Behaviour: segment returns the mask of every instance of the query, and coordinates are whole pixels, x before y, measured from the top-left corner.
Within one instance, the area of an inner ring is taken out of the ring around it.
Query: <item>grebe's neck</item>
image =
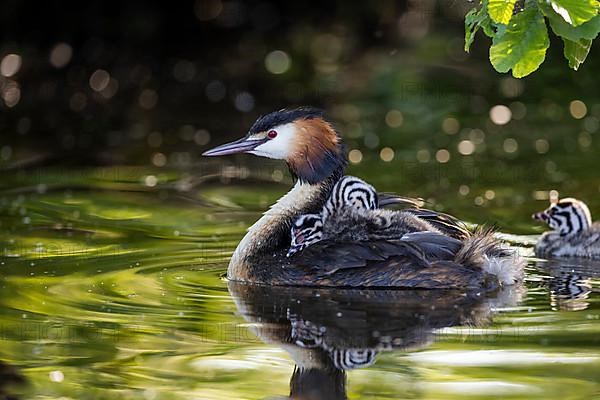
[[[339,180],[343,172],[336,173],[322,181],[314,184],[298,181],[293,188],[266,211],[260,219],[249,228],[247,233],[240,242],[231,258],[228,270],[228,278],[235,280],[247,280],[251,269],[252,259],[272,255],[273,252],[289,247],[291,238],[289,232],[293,221],[301,214],[320,212],[335,183]]]

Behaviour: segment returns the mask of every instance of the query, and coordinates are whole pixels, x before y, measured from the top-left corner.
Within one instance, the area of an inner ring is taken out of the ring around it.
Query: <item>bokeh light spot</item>
[[[391,110],[386,113],[385,120],[386,124],[391,128],[396,128],[400,127],[403,123],[403,115],[401,111],[397,110]]]
[[[462,140],[458,145],[458,151],[463,155],[469,155],[473,153],[475,149],[475,146],[473,142],[469,140]]]
[[[247,112],[251,111],[254,107],[255,102],[254,98],[250,93],[246,92],[241,92],[235,96],[234,101],[234,105],[239,111],[243,112]]]
[[[380,159],[386,162],[391,162],[394,158],[394,151],[392,148],[388,147],[383,147],[380,152]]]
[[[21,96],[21,91],[19,86],[17,82],[9,79],[4,82],[0,87],[0,95],[4,101],[7,107],[11,108],[17,105],[20,100]]]
[[[20,55],[14,54],[9,54],[4,57],[0,63],[0,74],[5,77],[11,77],[18,73],[20,69],[22,64],[22,60]]]
[[[273,181],[277,182],[281,182],[282,181],[284,176],[282,171],[278,169],[277,169],[272,172],[272,177]]]
[[[485,132],[479,129],[472,129],[469,133],[469,140],[471,140],[474,144],[478,145],[479,144],[483,144],[485,141]]]
[[[57,383],[63,382],[64,378],[64,374],[63,372],[59,370],[54,370],[56,371],[52,371],[49,373],[49,377],[50,381]]]
[[[11,158],[12,154],[12,150],[11,146],[7,145],[5,145],[0,148],[0,159],[4,161],[7,161]]]
[[[592,116],[588,116],[584,121],[584,129],[589,132],[592,133],[597,132],[600,126],[600,120],[597,118]]]
[[[153,175],[149,175],[145,177],[144,182],[146,186],[151,187],[155,187],[158,182],[157,177]]]
[[[213,80],[207,84],[205,92],[208,99],[213,102],[217,102],[223,100],[226,94],[226,90],[225,86],[221,81],[217,80]]]
[[[70,61],[72,57],[73,52],[72,48],[69,44],[65,43],[57,43],[52,49],[49,56],[49,61],[52,66],[58,69],[65,67]]]
[[[150,89],[147,89],[143,90],[139,97],[138,102],[140,106],[144,109],[149,110],[155,107],[158,102],[158,95],[155,90]]]
[[[578,137],[578,142],[580,146],[584,149],[585,149],[589,148],[592,144],[592,136],[587,132],[581,132]]]
[[[116,79],[110,78],[108,84],[104,89],[100,91],[100,93],[105,99],[109,99],[114,96],[117,92],[119,87],[118,82]]]
[[[587,113],[587,108],[584,102],[579,100],[575,100],[570,103],[569,108],[570,113],[574,119],[580,119],[584,118]]]
[[[350,151],[348,155],[349,161],[354,164],[357,164],[361,162],[363,158],[362,152],[361,151],[357,149],[354,149]]]
[[[274,74],[282,74],[286,72],[290,68],[291,64],[291,60],[288,54],[283,51],[279,50],[275,50],[267,54],[265,58],[265,66],[268,71]]]
[[[537,139],[535,142],[535,148],[536,152],[540,154],[544,154],[548,152],[550,147],[549,142],[545,139]]]
[[[508,138],[504,140],[503,145],[503,150],[507,153],[515,153],[518,149],[518,142],[513,138]]]
[[[90,86],[94,91],[99,92],[105,89],[108,85],[110,81],[110,75],[107,71],[102,69],[98,69],[90,76],[89,83]]]
[[[162,153],[158,152],[160,153],[155,153],[152,157],[152,162],[155,166],[160,167],[166,166],[167,160],[166,156]]]
[[[210,141],[210,132],[204,129],[200,129],[202,130],[197,130],[194,135],[194,142],[199,145],[205,145],[209,143]]]
[[[511,110],[507,107],[503,105],[497,105],[492,107],[489,114],[491,119],[494,124],[499,125],[504,125],[511,121],[512,114]]]
[[[448,150],[444,149],[441,149],[437,151],[435,156],[436,160],[440,163],[447,163],[450,159],[450,154]]]
[[[425,149],[421,149],[417,151],[416,156],[417,160],[422,163],[425,163],[430,161],[431,157],[429,150]]]
[[[460,128],[460,124],[458,120],[452,117],[448,117],[443,120],[442,125],[442,129],[445,133],[450,134],[452,135],[457,133],[458,132]]]

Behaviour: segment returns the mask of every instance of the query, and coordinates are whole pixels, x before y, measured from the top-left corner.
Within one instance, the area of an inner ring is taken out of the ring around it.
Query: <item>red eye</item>
[[[267,135],[269,139],[273,139],[277,136],[277,132],[274,130],[270,130],[267,134]]]

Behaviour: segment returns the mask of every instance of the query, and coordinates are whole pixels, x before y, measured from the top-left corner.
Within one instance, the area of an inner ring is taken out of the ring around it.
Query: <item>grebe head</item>
[[[565,198],[551,204],[546,210],[533,214],[531,218],[546,222],[552,229],[558,232],[561,236],[565,236],[583,231],[589,228],[592,223],[591,214],[586,204],[574,198]]]
[[[291,230],[291,236],[292,238],[290,248],[287,254],[287,258],[322,239],[323,233],[322,228],[323,226],[321,214],[306,214],[299,217],[293,224]]]
[[[285,109],[262,116],[253,124],[246,136],[236,141],[219,146],[203,153],[204,156],[216,156],[240,153],[248,153],[274,159],[285,160],[293,174],[302,182],[316,183],[324,180],[336,172],[343,170],[347,163],[343,146],[339,135],[330,123],[324,118],[322,110],[309,107],[302,107],[295,109]]]

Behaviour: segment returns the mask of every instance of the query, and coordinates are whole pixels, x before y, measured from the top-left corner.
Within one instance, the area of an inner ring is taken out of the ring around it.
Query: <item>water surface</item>
[[[351,291],[256,288],[228,283],[223,277],[229,257],[248,226],[289,186],[285,183],[231,179],[207,179],[196,182],[182,181],[180,172],[157,174],[152,171],[120,168],[82,172],[50,171],[6,174],[0,201],[2,254],[0,264],[1,375],[7,391],[27,398],[186,399],[248,399],[281,398],[304,395],[312,388],[325,399],[345,394],[350,398],[593,398],[600,395],[600,268],[591,264],[537,260],[531,256],[531,246],[540,230],[527,220],[528,205],[496,204],[492,212],[509,241],[528,257],[526,285],[491,294],[419,291]],[[470,201],[454,200],[453,192],[438,195],[423,187],[423,196],[437,199],[437,205],[475,222],[482,222]],[[399,190],[396,184],[373,176],[381,190]],[[408,194],[418,193],[418,185],[406,184]],[[7,384],[22,377],[27,384]],[[311,371],[294,370],[297,363]]]

